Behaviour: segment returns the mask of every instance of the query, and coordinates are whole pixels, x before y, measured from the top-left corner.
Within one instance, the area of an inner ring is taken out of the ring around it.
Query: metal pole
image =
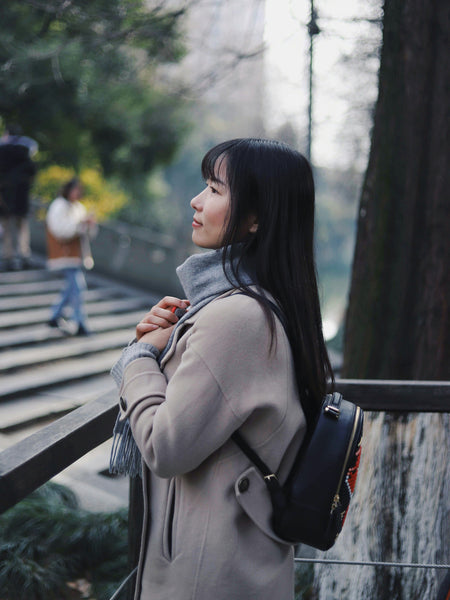
[[[310,40],[309,53],[309,91],[308,114],[308,121],[307,154],[307,158],[311,163],[312,130],[313,95],[313,44],[314,36],[320,33],[320,30],[317,24],[317,13],[314,6],[314,0],[310,0],[310,20],[307,26]]]

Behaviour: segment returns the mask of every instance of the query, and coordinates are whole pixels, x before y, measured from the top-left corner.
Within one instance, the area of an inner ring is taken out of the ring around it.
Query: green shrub
[[[76,597],[68,582],[84,581],[91,593],[77,596],[86,598],[94,597],[98,600],[107,600],[127,574],[127,514],[125,509],[112,513],[92,513],[79,508],[74,494],[65,487],[49,482],[0,517],[0,587],[2,600],[60,600]]]

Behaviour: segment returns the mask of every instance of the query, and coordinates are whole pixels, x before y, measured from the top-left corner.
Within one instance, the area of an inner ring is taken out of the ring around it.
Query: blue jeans
[[[65,278],[65,286],[62,291],[60,299],[52,308],[52,314],[51,319],[56,319],[62,316],[62,312],[65,306],[67,305],[71,306],[73,312],[72,317],[77,324],[85,326],[85,316],[83,308],[82,293],[86,288],[86,284],[83,272],[80,268],[67,268],[63,270]]]

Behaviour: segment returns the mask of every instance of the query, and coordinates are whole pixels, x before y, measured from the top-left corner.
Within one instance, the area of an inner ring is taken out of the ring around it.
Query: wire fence
[[[322,558],[295,558],[295,563],[307,563],[330,564],[342,565],[363,566],[378,567],[378,566],[394,568],[407,568],[424,569],[428,568],[433,569],[450,569],[450,564],[417,563],[394,562],[380,561],[355,561],[334,559]]]

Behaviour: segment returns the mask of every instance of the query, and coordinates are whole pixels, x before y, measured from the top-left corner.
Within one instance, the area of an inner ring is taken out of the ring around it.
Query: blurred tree
[[[344,372],[346,376],[364,378],[429,379],[449,379],[450,335],[448,301],[450,296],[449,245],[450,213],[448,204],[449,174],[449,134],[448,130],[449,80],[450,67],[447,46],[449,31],[448,9],[444,0],[430,2],[387,0],[385,4],[384,34],[379,86],[370,157],[361,198],[349,309],[347,314]]]
[[[73,0],[69,2],[61,0],[12,0],[0,5],[0,114],[3,120],[19,122],[27,135],[34,137],[40,144],[40,161],[45,165],[56,163],[63,166],[101,166],[106,176],[113,174],[124,180],[130,180],[171,158],[186,126],[180,101],[157,84],[157,67],[162,63],[177,62],[183,54],[179,33],[180,21],[186,9],[172,10],[160,2],[137,0]]]
[[[448,301],[450,296],[449,243],[450,214],[448,202],[450,152],[448,122],[450,64],[448,51],[449,27],[448,3],[443,0],[421,1],[385,0],[378,100],[376,105],[370,155],[359,207],[358,227],[345,336],[343,377],[371,379],[449,380],[450,336]],[[358,489],[354,505],[359,520],[343,536],[346,553],[354,558],[362,552],[374,559],[421,563],[446,563],[450,530],[448,511],[448,485],[450,470],[448,447],[450,422],[447,414],[406,413],[367,414],[361,472],[370,473],[363,488]],[[358,600],[370,589],[371,597],[416,600],[435,597],[441,574],[433,569],[392,570],[379,568],[360,577],[346,588],[330,575],[318,573],[320,597],[332,589],[335,596]]]

